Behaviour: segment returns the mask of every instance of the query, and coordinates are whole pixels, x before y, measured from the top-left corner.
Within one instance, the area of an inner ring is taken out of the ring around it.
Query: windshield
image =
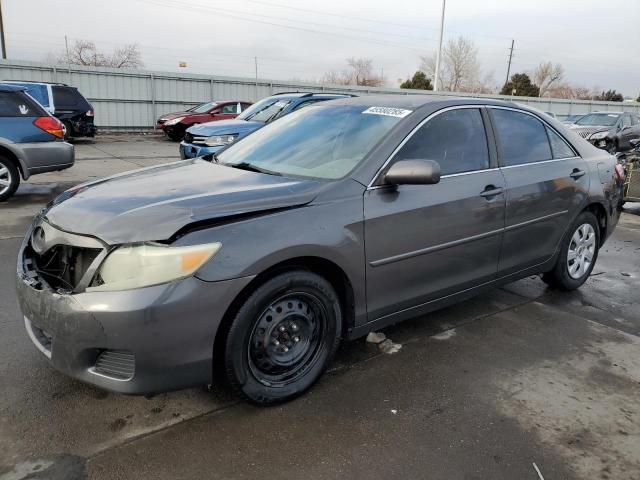
[[[199,113],[204,113],[215,107],[217,104],[217,102],[208,102],[195,106],[190,109],[186,111],[190,112]]]
[[[616,124],[619,118],[618,114],[595,113],[593,114],[589,114],[584,116],[574,123],[578,125],[589,126],[612,126]]]
[[[350,172],[391,128],[399,121],[398,117],[381,114],[364,113],[368,109],[362,106],[326,105],[314,105],[294,112],[258,130],[236,144],[232,145],[218,155],[219,163],[242,166],[250,166],[283,175],[317,178],[330,180],[341,178]]]
[[[284,101],[272,98],[266,98],[254,104],[239,115],[237,119],[249,121],[255,121],[265,123],[271,120],[285,108],[290,102],[288,101]]]

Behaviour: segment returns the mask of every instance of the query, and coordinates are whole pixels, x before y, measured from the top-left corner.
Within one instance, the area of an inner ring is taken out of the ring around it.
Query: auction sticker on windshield
[[[403,118],[412,113],[412,110],[401,109],[389,107],[371,107],[361,113],[368,114],[383,115],[396,117]]]

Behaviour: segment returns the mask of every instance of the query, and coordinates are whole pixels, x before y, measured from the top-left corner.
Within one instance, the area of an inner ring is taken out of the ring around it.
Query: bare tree
[[[555,65],[551,62],[541,62],[536,68],[533,73],[533,81],[540,89],[540,97],[543,97],[553,85],[561,82],[564,75],[564,70],[561,64],[557,63]]]
[[[372,60],[368,58],[357,58],[351,57],[346,60],[348,67],[340,72],[332,71],[328,72],[322,77],[321,82],[328,84],[366,86],[375,87],[383,85],[385,81],[382,75],[375,74]]]
[[[68,53],[66,51],[60,52],[57,56],[58,63],[69,63],[78,65],[93,66],[103,66],[117,68],[136,68],[144,66],[139,49],[138,45],[134,44],[129,44],[115,50],[111,53],[103,53],[98,50],[94,42],[86,40],[76,40],[70,47]]]
[[[455,39],[450,39],[443,48],[442,53],[440,69],[440,85],[442,90],[464,92],[473,91],[480,75],[480,67],[477,58],[477,49],[472,41],[461,36]],[[420,69],[426,73],[429,77],[433,78],[435,74],[436,55],[435,53],[429,56],[421,56],[422,63]]]

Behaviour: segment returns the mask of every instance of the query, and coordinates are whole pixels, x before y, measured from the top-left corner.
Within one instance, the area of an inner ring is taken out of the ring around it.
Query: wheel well
[[[1,145],[0,146],[0,154],[10,160],[15,165],[19,172],[22,177],[23,179],[25,171],[24,173],[21,163],[13,152],[7,148]]]
[[[236,297],[227,310],[218,328],[215,336],[213,353],[214,365],[220,365],[224,354],[224,343],[232,321],[236,313],[249,295],[268,280],[282,273],[294,270],[307,270],[317,274],[329,281],[340,298],[343,314],[343,335],[347,332],[348,328],[353,326],[355,318],[355,308],[353,288],[346,274],[338,265],[324,258],[311,256],[293,258],[274,265],[256,276]],[[222,369],[213,368],[214,375]]]
[[[597,220],[598,221],[600,237],[600,247],[604,242],[606,237],[607,227],[607,216],[605,207],[599,203],[593,203],[589,205],[583,210],[593,213]]]

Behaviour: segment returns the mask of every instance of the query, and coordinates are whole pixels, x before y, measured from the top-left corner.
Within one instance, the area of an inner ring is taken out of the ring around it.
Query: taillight
[[[615,173],[618,180],[619,181],[623,181],[625,176],[625,174],[624,167],[620,164],[616,164],[615,167]]]
[[[91,109],[86,112],[86,116],[93,117],[94,115],[94,111],[95,110]]]
[[[63,138],[63,131],[61,122],[57,118],[49,116],[45,116],[39,117],[33,122],[34,125],[50,134],[55,136],[59,138]]]

